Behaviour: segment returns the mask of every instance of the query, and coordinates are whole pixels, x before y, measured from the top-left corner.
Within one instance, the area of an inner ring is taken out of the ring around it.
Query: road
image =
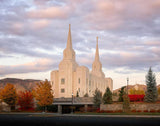
[[[144,117],[138,117],[122,116],[124,117],[118,116],[78,116],[60,115],[56,115],[48,114],[50,115],[38,114],[0,114],[0,126],[41,126],[82,126],[86,125],[91,126],[127,126],[160,126],[160,117],[148,117],[150,116]]]

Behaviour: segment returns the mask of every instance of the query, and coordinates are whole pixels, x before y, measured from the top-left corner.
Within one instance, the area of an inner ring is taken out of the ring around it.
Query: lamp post
[[[73,92],[72,95],[72,108],[71,112],[73,115]]]
[[[127,76],[127,96],[128,94],[128,88],[129,78]]]

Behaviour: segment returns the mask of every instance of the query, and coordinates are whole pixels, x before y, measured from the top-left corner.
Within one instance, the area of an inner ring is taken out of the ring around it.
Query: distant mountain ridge
[[[1,79],[0,82],[0,88],[2,88],[8,83],[13,84],[17,90],[18,91],[31,90],[33,88],[35,88],[37,83],[41,82],[42,80],[27,79],[23,79],[13,78],[4,78],[6,79]]]

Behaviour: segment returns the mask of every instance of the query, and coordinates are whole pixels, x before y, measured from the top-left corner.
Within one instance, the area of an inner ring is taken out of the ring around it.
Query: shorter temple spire
[[[92,74],[100,77],[105,77],[105,76],[102,70],[102,65],[99,58],[99,54],[98,43],[98,37],[96,37],[97,39],[96,50],[95,55],[95,59],[92,65]]]
[[[95,61],[99,61],[99,55],[98,42],[98,36],[95,38],[97,38],[97,42],[96,49],[95,57]]]
[[[67,42],[67,47],[68,49],[72,49],[72,43],[71,30],[71,24],[69,24],[68,39]]]

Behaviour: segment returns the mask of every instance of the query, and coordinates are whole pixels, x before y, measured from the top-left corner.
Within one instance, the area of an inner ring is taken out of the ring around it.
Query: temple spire
[[[99,61],[99,55],[98,42],[98,36],[95,38],[97,38],[97,42],[96,49],[95,57],[95,61]]]
[[[97,38],[96,50],[95,55],[95,59],[92,65],[92,74],[97,76],[102,77],[104,78],[105,76],[102,70],[102,65],[99,59],[99,55],[98,42],[98,36]]]
[[[72,49],[72,43],[71,30],[71,24],[69,24],[68,39],[67,42],[67,47],[68,49]]]

